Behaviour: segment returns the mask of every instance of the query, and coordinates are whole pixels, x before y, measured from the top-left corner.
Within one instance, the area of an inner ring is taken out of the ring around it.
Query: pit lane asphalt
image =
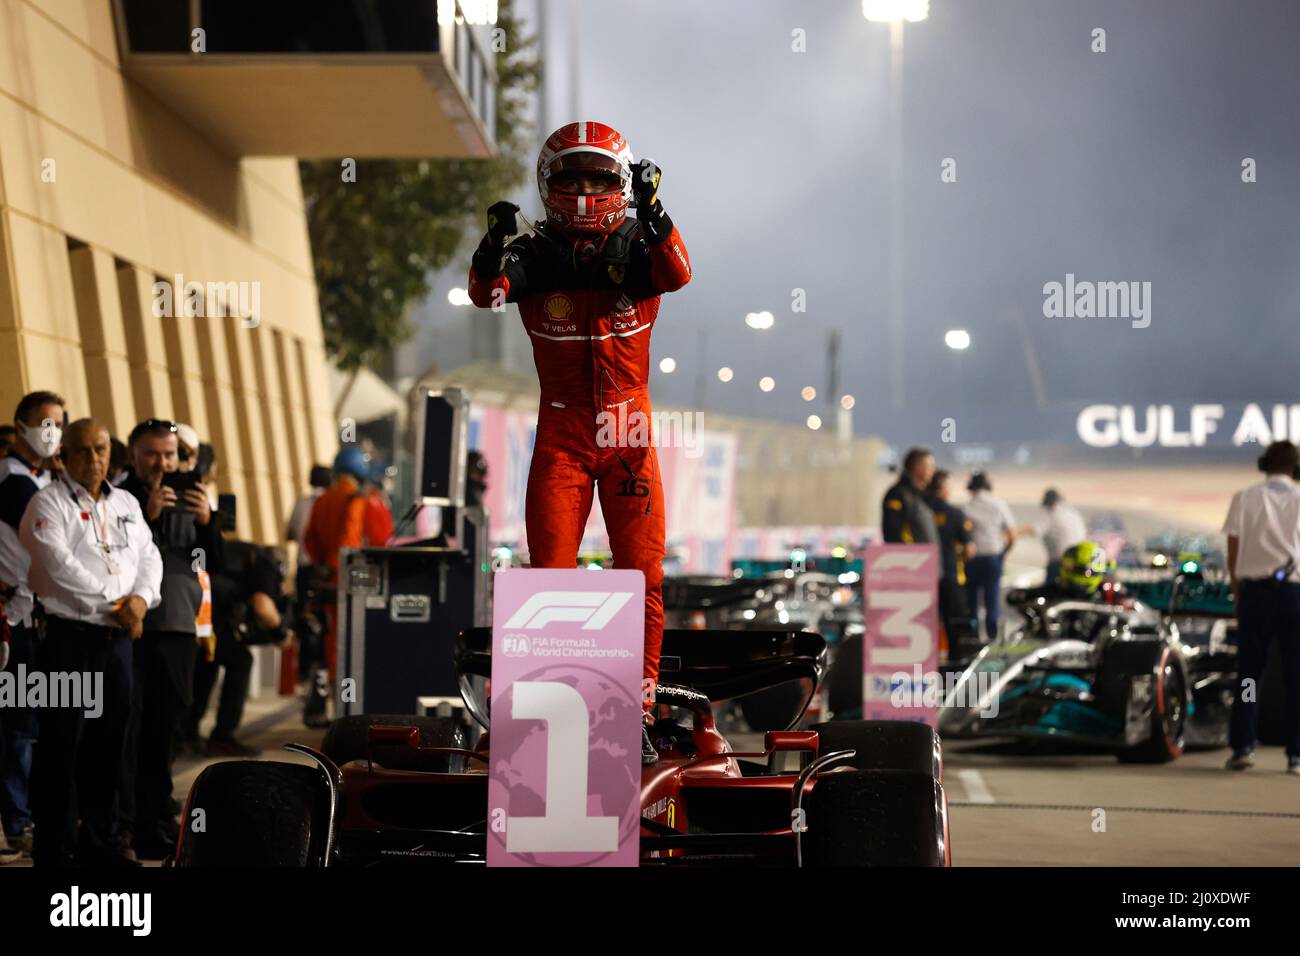
[[[1300,860],[1300,777],[1286,774],[1282,747],[1260,747],[1253,770],[1232,773],[1223,769],[1228,750],[1193,751],[1165,766],[1121,764],[1110,753],[1028,752],[1022,748],[958,742],[945,746],[945,787],[950,803],[950,823],[955,865],[1020,866],[1085,865],[1145,866],[1295,866]]]

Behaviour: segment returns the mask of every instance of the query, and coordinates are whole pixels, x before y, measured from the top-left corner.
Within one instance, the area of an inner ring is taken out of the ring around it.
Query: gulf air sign
[[[1230,415],[1223,404],[1197,404],[1182,408],[1172,405],[1149,405],[1145,406],[1096,404],[1088,406],[1079,413],[1076,422],[1077,435],[1087,446],[1098,448],[1128,447],[1190,448],[1229,442],[1234,446],[1257,444],[1264,446],[1274,441],[1287,439],[1300,443],[1300,404],[1275,404],[1271,406],[1252,403],[1244,406],[1238,414]]]

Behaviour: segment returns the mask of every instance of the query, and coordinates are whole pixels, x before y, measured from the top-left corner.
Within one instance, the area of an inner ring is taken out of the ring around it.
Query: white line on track
[[[996,802],[979,771],[972,769],[958,770],[957,776],[963,787],[970,802],[980,804],[991,804]]]

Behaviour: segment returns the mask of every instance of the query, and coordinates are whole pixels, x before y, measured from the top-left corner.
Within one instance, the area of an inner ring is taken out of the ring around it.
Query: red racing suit
[[[469,278],[469,293],[474,304],[485,309],[515,301],[532,342],[542,398],[526,496],[526,528],[531,566],[573,569],[596,488],[611,544],[614,568],[640,569],[645,575],[645,632],[643,672],[646,708],[650,707],[658,674],[663,625],[662,562],[665,552],[664,496],[657,455],[649,436],[651,408],[648,390],[651,332],[659,310],[661,294],[682,288],[692,276],[685,248],[675,225],[657,242],[650,242],[637,220],[629,219],[605,236],[570,238],[545,222],[532,234],[510,242],[499,270],[493,256],[477,253]]]

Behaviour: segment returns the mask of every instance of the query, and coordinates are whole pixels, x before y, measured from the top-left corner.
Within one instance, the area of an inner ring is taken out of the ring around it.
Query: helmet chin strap
[[[565,229],[561,227],[560,231],[572,246],[572,254],[576,262],[586,262],[595,257],[602,249],[608,233],[581,231]]]
[[[541,223],[532,221],[519,212],[519,218],[533,233],[548,238],[553,243],[559,244],[557,233],[571,244],[567,252],[572,258],[574,265],[584,264],[595,258],[602,250],[612,230],[600,233],[571,231],[553,224],[550,231],[540,229]]]

